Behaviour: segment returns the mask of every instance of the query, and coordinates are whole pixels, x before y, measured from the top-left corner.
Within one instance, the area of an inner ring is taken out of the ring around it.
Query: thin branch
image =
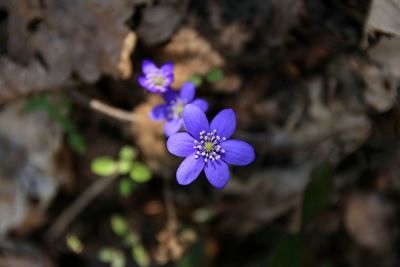
[[[74,220],[89,204],[115,181],[119,174],[116,174],[112,176],[103,177],[95,182],[85,191],[66,209],[62,213],[55,221],[50,228],[46,234],[46,238],[49,240],[53,240],[57,239]]]
[[[78,103],[85,107],[91,108],[92,109],[98,112],[106,115],[110,117],[118,120],[125,121],[132,123],[136,122],[138,120],[136,116],[131,112],[123,110],[107,104],[96,99],[91,99],[75,91],[71,91],[70,93],[72,98]]]

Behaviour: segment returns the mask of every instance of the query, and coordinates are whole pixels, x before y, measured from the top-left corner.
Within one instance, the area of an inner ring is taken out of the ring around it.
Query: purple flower
[[[139,77],[138,81],[140,84],[142,86],[149,91],[155,93],[165,93],[173,81],[174,77],[173,72],[174,67],[172,63],[167,63],[158,68],[152,61],[148,60],[144,60],[142,64],[142,69],[144,76]]]
[[[195,99],[195,93],[196,89],[193,83],[187,82],[182,87],[179,93],[175,91],[170,90],[163,94],[164,99],[166,103],[154,107],[150,113],[150,117],[154,120],[166,120],[164,127],[165,134],[169,136],[177,132],[182,129],[184,125],[183,123],[182,114],[185,106],[190,103],[197,106],[204,112],[206,112],[208,108],[208,105],[206,101],[202,99]]]
[[[199,175],[203,169],[209,182],[218,189],[222,189],[227,183],[230,177],[228,164],[240,166],[247,165],[254,161],[255,157],[255,153],[253,147],[244,141],[236,140],[228,140],[233,134],[236,127],[236,115],[232,109],[224,109],[209,123],[204,112],[194,105],[190,104],[185,107],[183,114],[183,119],[187,132],[176,133],[169,137],[167,141],[167,150],[178,157],[186,157],[180,165],[176,173],[178,183],[182,185],[187,185],[193,182]]]

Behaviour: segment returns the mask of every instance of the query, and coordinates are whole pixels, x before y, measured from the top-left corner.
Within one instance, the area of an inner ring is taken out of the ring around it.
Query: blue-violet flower
[[[149,91],[155,93],[164,93],[169,90],[169,87],[173,81],[174,77],[173,72],[174,67],[172,63],[167,63],[158,68],[152,61],[148,60],[144,60],[142,64],[142,69],[144,76],[139,77],[138,81],[140,85]]]
[[[196,88],[193,83],[188,82],[184,84],[179,92],[173,91],[175,90],[170,90],[163,94],[163,97],[166,103],[159,105],[154,107],[150,113],[150,117],[154,120],[165,120],[166,122],[164,126],[164,130],[167,137],[177,132],[182,129],[184,125],[183,122],[182,115],[184,108],[187,104],[191,104],[195,105],[199,108],[204,112],[206,112],[208,108],[208,104],[205,100],[201,99],[195,99]]]
[[[233,134],[236,127],[236,117],[235,112],[231,109],[225,109],[218,113],[209,125],[209,123],[204,112],[193,104],[189,104],[184,108],[183,115],[183,119],[187,132],[176,133],[169,137],[167,141],[167,150],[178,157],[186,157],[179,166],[176,173],[178,184],[185,185],[192,183],[199,175],[203,169],[208,180],[213,186],[219,189],[224,188],[228,181],[230,176],[228,164],[240,166],[247,165],[254,161],[255,157],[255,153],[253,147],[244,141],[236,140],[228,140]]]

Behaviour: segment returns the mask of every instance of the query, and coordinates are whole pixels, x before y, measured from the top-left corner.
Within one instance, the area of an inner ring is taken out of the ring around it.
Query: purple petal
[[[221,147],[225,150],[225,153],[223,153],[221,158],[226,162],[229,164],[240,166],[248,165],[249,164],[255,160],[255,153],[253,147],[249,144],[243,141],[237,140],[228,140],[226,141],[221,143]]]
[[[181,119],[177,119],[175,120],[171,120],[166,122],[164,126],[164,130],[167,137],[172,135],[172,134],[176,133],[182,128],[183,124],[182,120]]]
[[[194,153],[195,152],[194,145],[194,138],[192,137],[187,133],[181,132],[183,133],[176,133],[170,136],[167,141],[167,148],[169,152],[176,156],[182,157],[186,157]]]
[[[187,103],[191,102],[194,98],[196,90],[195,86],[194,84],[190,82],[185,82],[187,83],[184,83],[181,89],[180,93],[180,97],[182,100],[186,100],[186,104]]]
[[[161,71],[165,74],[163,75],[168,75],[173,74],[174,67],[173,63],[169,62],[165,63],[164,65],[162,65],[160,69],[161,69]]]
[[[232,136],[236,128],[236,117],[235,112],[231,109],[224,109],[215,116],[210,125],[210,130],[217,130],[217,134],[221,137],[224,137],[228,139]]]
[[[176,91],[172,90],[173,89],[168,88],[168,90],[162,95],[165,101],[167,102],[171,102],[171,101],[176,99],[177,94]]]
[[[139,77],[138,80],[139,84],[147,90],[154,93],[160,93],[154,86],[149,83],[148,79],[142,76],[143,77]]]
[[[221,160],[215,160],[213,161],[208,161],[205,165],[204,171],[208,180],[212,185],[218,189],[220,189],[224,188],[228,181],[230,176],[229,169],[228,165],[223,161]]]
[[[172,75],[168,75],[164,77],[165,81],[165,86],[168,86],[172,84],[173,82],[174,76]]]
[[[162,104],[154,107],[151,111],[149,115],[152,120],[162,120],[166,118],[168,113],[167,104]]]
[[[183,119],[185,126],[186,129],[192,136],[193,137],[197,139],[199,138],[199,132],[204,131],[208,132],[209,130],[209,124],[206,116],[204,112],[196,106],[191,104],[189,104],[185,106],[183,113]]]
[[[142,70],[144,74],[148,74],[154,72],[158,70],[157,66],[151,61],[149,60],[144,60],[142,63]]]
[[[207,101],[206,101],[202,99],[195,99],[191,104],[195,105],[200,108],[203,112],[206,112],[208,109],[208,105]]]
[[[193,182],[199,175],[203,169],[205,164],[204,160],[200,158],[196,159],[194,155],[195,154],[193,154],[189,156],[185,158],[185,159],[180,165],[177,170],[176,174],[178,183],[182,185],[187,185]]]

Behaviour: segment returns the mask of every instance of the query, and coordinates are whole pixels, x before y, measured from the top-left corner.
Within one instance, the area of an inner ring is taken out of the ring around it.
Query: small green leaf
[[[129,227],[126,221],[123,217],[118,215],[114,215],[111,219],[111,227],[115,234],[119,236],[125,236],[129,231]]]
[[[210,83],[212,83],[220,81],[223,77],[224,75],[222,70],[218,68],[214,68],[209,70],[206,75],[206,80]]]
[[[110,262],[113,260],[114,253],[114,249],[108,248],[102,248],[99,253],[98,255],[98,259],[103,262],[109,263]]]
[[[136,182],[139,183],[143,183],[147,182],[151,179],[152,175],[151,172],[147,166],[141,163],[135,163],[132,167],[130,174],[131,179]]]
[[[328,205],[330,200],[331,194],[333,190],[333,184],[332,171],[330,166],[326,163],[322,163],[314,169],[311,175],[311,179],[305,190],[303,198],[302,217],[302,228],[307,223],[318,213]]]
[[[136,156],[137,152],[130,146],[124,146],[120,149],[119,153],[119,157],[121,160],[128,161],[132,161]]]
[[[125,267],[126,265],[126,261],[125,256],[122,251],[111,248],[102,248],[99,253],[98,258],[101,261],[106,263],[110,263],[110,266],[113,267]]]
[[[130,160],[120,160],[118,163],[118,169],[120,174],[128,174],[130,171],[132,167],[132,161]]]
[[[114,174],[117,170],[117,164],[111,157],[107,156],[101,156],[94,159],[91,164],[91,169],[94,174],[101,176],[109,176]]]
[[[72,150],[81,155],[85,153],[86,149],[86,143],[83,137],[83,136],[76,132],[72,132],[74,133],[69,134],[68,138],[68,142]]]
[[[196,87],[202,86],[201,85],[203,82],[203,80],[201,76],[197,74],[193,74],[193,75],[189,77],[188,82],[189,82],[193,83]]]
[[[134,183],[131,179],[127,178],[123,178],[125,179],[121,179],[119,183],[119,192],[120,196],[125,197],[129,197],[132,193],[134,189],[135,184]]]
[[[304,253],[301,240],[298,234],[285,234],[278,242],[273,251],[270,257],[268,267],[299,267],[303,266],[304,257]]]
[[[70,234],[72,235],[67,235],[66,239],[66,243],[68,248],[75,253],[81,253],[83,250],[83,245],[79,238],[75,235],[74,235]]]
[[[150,260],[147,252],[143,246],[138,244],[132,248],[132,256],[136,263],[141,267],[146,267],[150,266]]]

